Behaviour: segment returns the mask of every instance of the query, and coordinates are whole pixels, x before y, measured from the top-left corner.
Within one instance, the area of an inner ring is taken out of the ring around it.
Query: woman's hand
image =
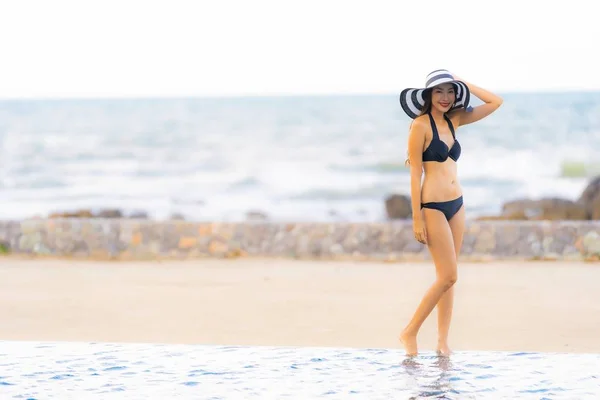
[[[452,76],[454,80],[460,81],[464,82],[464,80],[463,80],[458,76],[454,73],[451,73]]]
[[[468,113],[466,110],[460,110],[454,115],[457,115],[459,121],[458,126],[466,125],[481,120],[497,110],[503,103],[503,99],[499,96],[475,85],[467,82],[463,80],[455,74],[451,73],[453,79],[460,81],[466,84],[471,94],[486,103],[475,107],[469,107]]]
[[[416,217],[417,218],[413,218],[413,226],[414,236],[417,241],[423,244],[427,244],[427,236],[424,222],[422,218]]]

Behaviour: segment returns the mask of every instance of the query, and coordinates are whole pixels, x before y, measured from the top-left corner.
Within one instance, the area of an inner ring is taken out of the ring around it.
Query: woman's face
[[[455,102],[456,97],[455,92],[454,86],[450,83],[445,83],[432,88],[432,107],[434,107],[439,111],[443,113],[449,111],[452,106]]]

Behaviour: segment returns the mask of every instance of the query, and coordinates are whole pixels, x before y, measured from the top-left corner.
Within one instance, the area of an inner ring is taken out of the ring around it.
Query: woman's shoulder
[[[413,126],[421,130],[425,129],[426,130],[429,125],[429,120],[427,116],[428,115],[420,115],[415,118],[411,124]]]
[[[412,120],[409,131],[409,136],[416,138],[420,138],[417,140],[427,141],[432,135],[432,131],[427,116],[419,116]]]

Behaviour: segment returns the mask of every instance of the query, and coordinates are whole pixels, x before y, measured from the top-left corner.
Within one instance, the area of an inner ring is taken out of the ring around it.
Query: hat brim
[[[420,115],[424,105],[423,95],[425,91],[433,88],[434,86],[426,88],[406,88],[400,93],[399,100],[402,109],[410,118],[415,119]],[[462,108],[468,109],[470,101],[470,92],[467,85],[464,82],[456,80],[453,80],[442,83],[452,83],[455,87],[456,98],[455,102],[449,111],[451,111]]]

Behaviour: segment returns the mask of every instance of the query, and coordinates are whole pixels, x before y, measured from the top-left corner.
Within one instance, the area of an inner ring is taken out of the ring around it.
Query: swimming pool
[[[207,399],[378,399],[593,399],[600,398],[600,354],[509,353],[505,352],[457,352],[450,358],[438,357],[430,351],[415,358],[406,358],[400,349],[313,348],[183,345],[0,341],[0,399],[172,399],[176,398]]]

